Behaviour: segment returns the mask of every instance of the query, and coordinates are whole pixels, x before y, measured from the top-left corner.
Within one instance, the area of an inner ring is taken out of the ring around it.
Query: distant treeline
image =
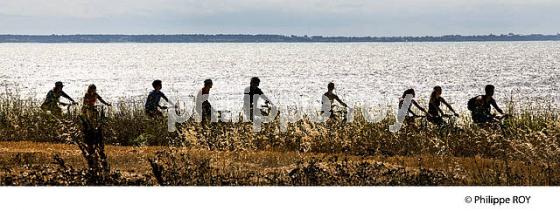
[[[207,42],[214,43],[240,43],[263,42],[458,42],[481,41],[560,41],[560,34],[552,35],[533,34],[529,35],[511,34],[493,35],[476,35],[470,36],[456,35],[434,36],[413,36],[391,37],[355,37],[333,36],[306,36],[264,35],[241,35],[223,34],[211,35],[195,34],[173,35],[0,35],[0,43],[121,43],[125,42],[146,43],[203,43]]]

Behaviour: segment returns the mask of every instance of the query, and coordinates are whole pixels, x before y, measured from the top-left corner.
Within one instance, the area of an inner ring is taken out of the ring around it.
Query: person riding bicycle
[[[496,115],[491,113],[491,106],[499,113],[503,115],[504,113],[502,109],[498,105],[493,97],[495,89],[494,85],[487,85],[485,88],[485,95],[480,95],[470,99],[468,102],[468,108],[471,112],[472,119],[474,123],[480,124],[494,122],[500,119]]]
[[[82,114],[86,119],[93,123],[95,122],[99,115],[97,108],[95,107],[96,105],[97,100],[103,104],[109,106],[111,106],[111,104],[104,101],[102,97],[96,92],[96,87],[94,84],[90,84],[92,85],[89,85],[87,90],[83,99]]]
[[[399,110],[402,108],[404,101],[407,95],[412,95],[412,98],[411,103],[408,107],[407,110],[407,114],[405,118],[405,121],[408,122],[414,121],[415,116],[416,117],[419,117],[419,115],[415,114],[412,110],[412,105],[413,105],[428,116],[430,116],[430,114],[414,100],[415,94],[415,93],[414,89],[407,89],[409,90],[405,90],[402,96],[399,100]],[[412,116],[408,115],[411,114],[412,114]]]
[[[211,79],[207,79],[205,80],[204,81],[204,86],[198,93],[196,99],[196,105],[195,110],[203,122],[207,122],[211,121],[211,116],[213,112],[213,110],[212,106],[208,100],[208,96],[213,85],[213,83]]]
[[[432,93],[430,97],[429,103],[428,112],[431,115],[427,117],[428,121],[432,123],[437,125],[441,125],[444,123],[443,119],[444,113],[439,106],[443,103],[454,115],[458,117],[459,116],[451,106],[447,103],[443,97],[441,97],[442,92],[442,88],[439,86],[435,86]]]
[[[62,110],[59,106],[59,104],[65,106],[72,105],[76,105],[77,103],[61,89],[63,89],[63,83],[59,81],[55,83],[55,87],[47,93],[46,98],[42,104],[41,107],[42,110],[47,111],[56,116],[61,116],[62,114]],[[60,102],[60,98],[61,96],[71,101],[71,104]]]
[[[345,107],[348,107],[337,95],[333,93],[333,92],[335,88],[335,84],[333,82],[329,82],[327,88],[328,88],[327,92],[323,94],[322,99],[322,107],[321,114],[328,114],[330,119],[331,118],[336,118],[336,114],[335,114],[333,109],[334,107],[334,102],[335,100]]]
[[[162,86],[162,81],[160,80],[154,80],[152,83],[154,90],[150,92],[147,98],[145,105],[145,113],[150,117],[163,117],[163,113],[158,109],[167,109],[167,107],[165,106],[160,106],[159,103],[162,97],[165,101],[169,102],[168,98],[167,98],[163,92],[161,92]]]
[[[250,81],[250,86],[245,88],[244,93],[244,104],[243,108],[246,118],[247,116],[250,121],[253,121],[254,117],[253,109],[256,107],[258,102],[259,98],[261,98],[266,101],[264,102],[267,104],[273,105],[269,99],[262,91],[259,87],[260,83],[260,79],[257,77],[253,77]]]

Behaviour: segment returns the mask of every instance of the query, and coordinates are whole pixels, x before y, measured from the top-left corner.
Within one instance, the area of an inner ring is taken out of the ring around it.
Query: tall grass
[[[502,126],[480,126],[471,124],[465,113],[457,126],[440,128],[427,124],[418,123],[414,125],[407,125],[397,133],[388,132],[389,125],[394,124],[394,118],[389,117],[378,123],[368,123],[358,110],[355,114],[354,121],[349,123],[338,121],[323,123],[315,123],[306,118],[298,122],[289,124],[286,132],[281,132],[280,123],[276,121],[264,125],[261,132],[254,133],[250,123],[212,123],[206,126],[191,120],[178,126],[178,132],[168,133],[166,119],[152,119],[145,116],[142,107],[137,104],[118,103],[117,107],[107,109],[107,118],[104,132],[106,144],[131,146],[146,145],[175,146],[224,151],[247,151],[256,150],[309,152],[324,153],[341,153],[365,156],[409,156],[426,155],[464,157],[478,156],[488,158],[534,162],[556,163],[560,161],[560,121],[557,110],[549,109],[515,109],[511,103],[507,111],[514,116],[505,121]],[[56,118],[40,109],[40,102],[7,95],[0,97],[0,141],[21,141],[68,142],[67,135]],[[79,108],[74,107],[62,118],[66,121],[76,121]]]

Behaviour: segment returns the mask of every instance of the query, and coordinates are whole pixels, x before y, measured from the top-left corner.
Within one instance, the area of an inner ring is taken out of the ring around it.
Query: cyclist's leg
[[[427,116],[429,117],[426,117],[428,121],[436,125],[441,126],[445,123],[444,122],[443,117],[439,116],[434,116],[436,117],[431,116]]]
[[[62,115],[62,109],[60,107],[56,106],[57,107],[52,107],[50,111],[51,111],[51,112],[54,116],[61,117]]]

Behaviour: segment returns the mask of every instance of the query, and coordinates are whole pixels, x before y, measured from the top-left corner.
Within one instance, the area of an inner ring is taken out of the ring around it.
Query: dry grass
[[[409,125],[396,134],[390,133],[387,128],[394,120],[388,119],[378,123],[368,123],[358,114],[352,123],[314,123],[306,119],[289,125],[287,132],[280,132],[278,121],[264,125],[262,133],[253,133],[251,124],[233,123],[216,123],[206,127],[194,122],[188,122],[179,126],[181,133],[168,133],[164,120],[154,122],[145,117],[139,106],[123,106],[109,111],[105,131],[109,163],[115,173],[113,185],[149,185],[153,184],[170,185],[558,185],[560,181],[558,166],[560,159],[560,122],[557,111],[550,109],[530,109],[516,110],[510,105],[509,112],[515,115],[500,126],[481,127],[470,124],[468,120],[463,119],[458,127],[442,128]],[[84,168],[85,164],[77,147],[68,144],[68,132],[61,128],[54,118],[39,110],[36,102],[3,96],[0,100],[0,163],[3,184],[86,185],[77,169]],[[33,182],[18,176],[21,172],[46,175],[32,177],[44,179]],[[72,121],[77,117],[70,112],[64,119]],[[54,164],[52,159],[56,153],[60,159]],[[61,159],[66,167],[61,169]]]
[[[106,150],[112,170],[118,173],[118,182],[112,185],[157,185],[158,181],[154,175],[149,160],[154,160],[164,168],[162,185],[558,185],[560,176],[556,164],[549,166],[516,161],[507,163],[501,160],[486,159],[478,157],[465,158],[438,156],[396,156],[392,157],[374,156],[351,156],[343,154],[304,153],[296,152],[253,151],[237,152],[200,150],[181,148],[108,146]],[[2,184],[23,185],[86,185],[86,181],[70,177],[53,158],[58,156],[74,169],[86,168],[85,162],[74,145],[30,142],[0,142],[0,176]],[[57,182],[53,174],[62,175]]]

